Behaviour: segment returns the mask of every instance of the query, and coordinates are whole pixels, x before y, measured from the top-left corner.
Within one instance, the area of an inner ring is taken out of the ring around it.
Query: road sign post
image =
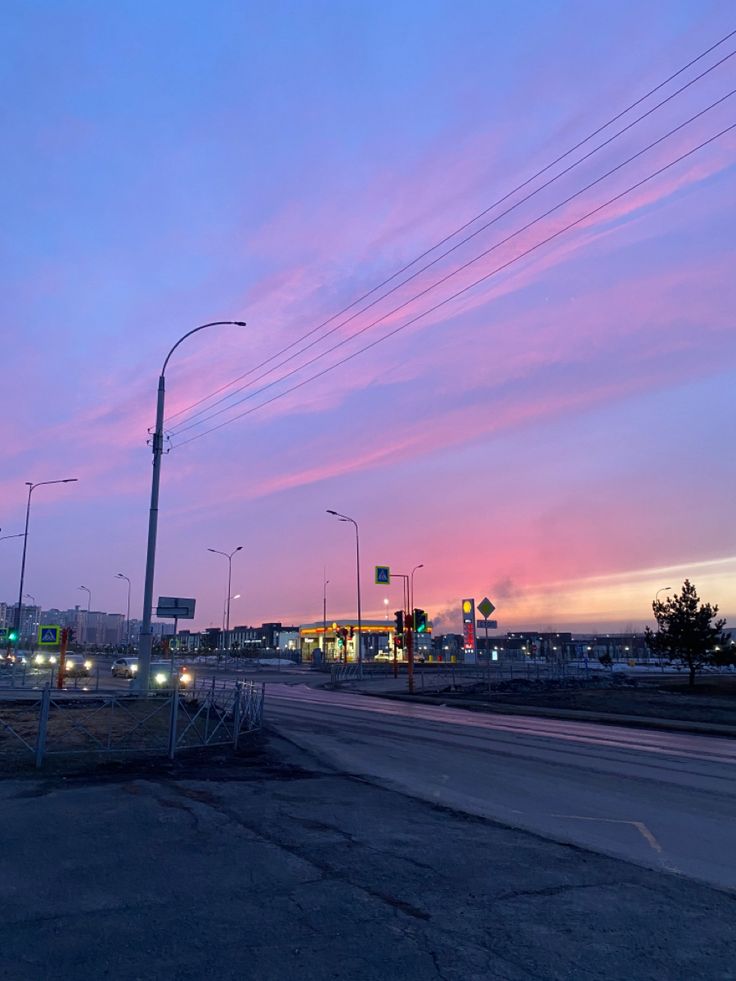
[[[488,635],[489,623],[488,617],[496,610],[495,605],[486,597],[478,604],[477,608],[483,617],[487,663],[488,695],[491,696],[491,658]]]

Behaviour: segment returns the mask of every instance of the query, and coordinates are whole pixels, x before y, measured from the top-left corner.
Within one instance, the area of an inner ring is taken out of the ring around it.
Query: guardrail
[[[174,758],[180,751],[197,748],[230,745],[236,750],[242,738],[262,728],[266,686],[248,682],[238,682],[225,686],[216,686],[214,682],[189,690],[155,692],[144,698],[127,694],[97,694],[54,690],[47,684],[34,699],[18,702],[6,701],[0,704],[0,758],[29,762],[32,757],[39,769],[49,757],[107,754],[125,757],[134,754],[146,753]]]

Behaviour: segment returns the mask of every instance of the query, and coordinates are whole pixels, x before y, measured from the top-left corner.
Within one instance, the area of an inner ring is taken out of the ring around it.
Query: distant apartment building
[[[34,642],[37,636],[38,631],[38,627],[41,622],[41,609],[39,606],[22,604],[20,608],[20,616],[19,633],[21,643],[25,643]],[[5,603],[6,609],[6,625],[14,628],[17,622],[18,610],[18,603],[10,605]]]

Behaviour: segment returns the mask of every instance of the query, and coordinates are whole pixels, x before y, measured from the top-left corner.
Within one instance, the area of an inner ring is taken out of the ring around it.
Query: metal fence
[[[262,728],[265,686],[242,682],[216,687],[214,682],[189,691],[162,691],[145,698],[128,695],[83,693],[56,691],[47,686],[33,697],[17,701],[3,700],[0,704],[0,758],[28,761],[32,757],[39,769],[49,757],[109,754],[123,757],[140,753],[167,756],[172,759],[181,751],[197,748],[230,745],[236,750],[241,739]]]

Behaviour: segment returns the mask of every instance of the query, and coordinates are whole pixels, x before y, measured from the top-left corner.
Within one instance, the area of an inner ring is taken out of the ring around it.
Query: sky
[[[364,616],[380,617],[400,606],[400,588],[373,585],[374,565],[415,573],[415,598],[441,630],[458,630],[461,598],[490,596],[500,630],[562,628],[576,630],[638,629],[649,620],[655,590],[690,580],[734,622],[736,618],[733,423],[736,406],[736,129],[736,71],[736,34],[573,152],[575,146],[736,28],[732,5],[698,0],[616,2],[254,2],[7,0],[0,13],[3,155],[0,312],[4,410],[0,422],[0,536],[23,531],[27,482],[77,476],[78,482],[34,491],[25,588],[43,607],[85,606],[88,585],[94,610],[125,611],[124,572],[133,582],[133,617],[141,613],[157,376],[168,350],[186,331],[213,320],[244,320],[248,327],[213,327],[184,342],[167,367],[167,450],[163,460],[155,594],[197,597],[197,628],[221,623],[228,563],[206,550],[243,548],[233,560],[232,624],[319,620],[326,575],[329,617],[351,617],[356,609],[354,529],[324,513],[331,507],[359,523]],[[16,601],[22,539],[0,541],[0,600]]]

